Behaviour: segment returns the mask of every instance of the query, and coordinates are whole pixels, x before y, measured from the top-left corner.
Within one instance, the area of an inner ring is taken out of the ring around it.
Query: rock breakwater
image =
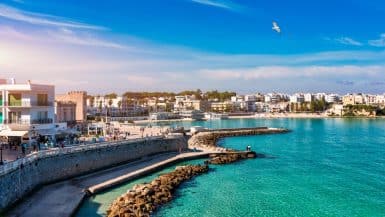
[[[225,153],[215,154],[210,155],[210,159],[208,161],[209,164],[227,164],[235,162],[241,160],[249,158],[254,158],[258,155],[255,152],[251,151],[249,152],[229,152]]]
[[[258,128],[253,128],[231,129],[226,129],[212,130],[208,132],[200,132],[194,135],[188,140],[188,144],[189,148],[206,149],[218,148],[217,145],[217,141],[221,138],[227,137],[242,136],[256,135],[267,134],[273,134],[286,133],[290,131],[288,129],[274,128],[260,127]]]
[[[174,171],[160,176],[151,182],[146,184],[136,185],[125,194],[116,199],[107,211],[107,217],[133,217],[150,216],[159,206],[172,200],[172,194],[179,185],[185,181],[190,179],[195,176],[208,172],[208,165],[189,165],[187,166],[177,167]]]

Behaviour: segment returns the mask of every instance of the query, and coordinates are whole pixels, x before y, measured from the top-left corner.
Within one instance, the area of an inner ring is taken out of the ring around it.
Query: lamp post
[[[0,165],[1,165],[5,164],[3,162],[3,143],[1,143],[0,152]]]

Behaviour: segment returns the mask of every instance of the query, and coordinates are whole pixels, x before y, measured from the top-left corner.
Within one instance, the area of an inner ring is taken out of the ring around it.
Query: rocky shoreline
[[[146,184],[136,185],[125,194],[116,199],[112,204],[107,211],[107,217],[142,217],[149,216],[161,205],[171,201],[173,196],[172,194],[179,185],[185,181],[189,180],[195,176],[208,172],[209,168],[208,165],[190,165],[186,166],[177,167],[174,171],[160,176],[151,182]]]
[[[257,154],[256,153],[251,151],[249,152],[236,152],[232,151],[230,152],[218,154],[214,154],[210,155],[210,159],[207,162],[210,164],[227,164],[235,162],[241,160],[251,158],[256,158],[257,156]]]
[[[172,172],[162,175],[155,179],[150,183],[136,185],[125,194],[117,198],[111,205],[107,211],[107,217],[142,217],[149,216],[160,206],[171,201],[173,197],[173,193],[179,185],[195,176],[200,175],[209,171],[209,167],[208,164],[226,164],[249,158],[254,158],[258,155],[253,151],[243,152],[229,151],[231,152],[210,155],[210,159],[206,161],[204,165],[195,165],[179,166]]]

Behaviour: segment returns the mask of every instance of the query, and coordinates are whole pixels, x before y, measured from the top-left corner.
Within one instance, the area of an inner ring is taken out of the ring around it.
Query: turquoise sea
[[[266,158],[247,160],[224,166],[213,166],[210,173],[197,177],[186,183],[178,190],[176,199],[161,208],[154,216],[174,217],[179,216],[213,217],[230,216],[304,216],[344,216],[348,217],[385,216],[385,119],[232,119],[200,122],[179,122],[171,124],[186,127],[199,125],[214,128],[251,127],[259,126],[282,127],[291,129],[292,133],[277,135],[268,135],[226,138],[219,142],[221,146],[244,150],[247,145],[251,145],[253,150],[265,154]],[[160,173],[173,169],[175,165],[158,173],[118,187],[97,195],[85,201],[76,216],[81,217],[102,216],[110,203],[117,197],[127,191],[133,184],[150,181]],[[201,163],[201,159],[185,163]]]

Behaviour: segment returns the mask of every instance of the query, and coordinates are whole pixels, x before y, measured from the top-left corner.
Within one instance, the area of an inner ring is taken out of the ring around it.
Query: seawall
[[[177,151],[181,148],[187,148],[187,143],[185,137],[179,137],[175,138],[167,138],[147,139],[131,141],[126,141],[105,145],[97,146],[91,149],[87,148],[72,152],[65,152],[52,155],[46,155],[37,157],[32,160],[27,161],[16,168],[0,174],[0,212],[20,200],[29,193],[43,185],[67,179],[94,171],[131,161],[147,156],[165,152]]]
[[[212,130],[205,132],[200,132],[194,135],[188,140],[188,144],[190,148],[207,148],[216,147],[217,143],[220,138],[228,137],[243,136],[253,135],[270,134],[277,134],[290,132],[290,130],[281,128],[274,128],[261,127],[257,128],[252,128],[230,129],[226,129]]]

